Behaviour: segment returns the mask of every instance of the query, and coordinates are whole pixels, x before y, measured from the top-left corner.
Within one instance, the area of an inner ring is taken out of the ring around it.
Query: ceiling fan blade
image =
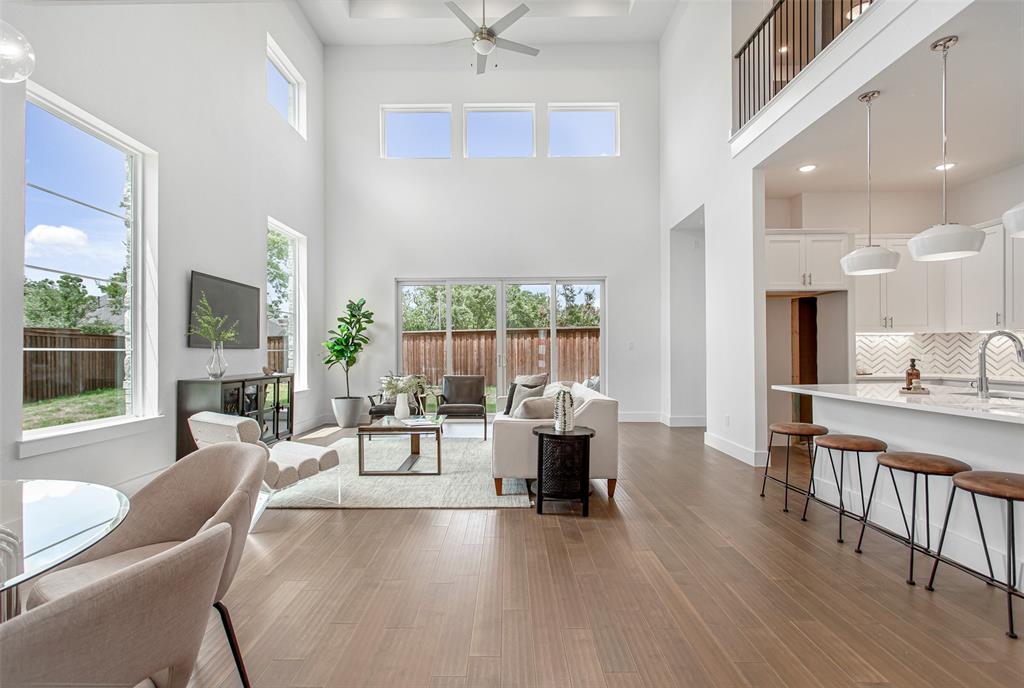
[[[487,55],[481,54],[477,54],[476,63],[476,71],[477,75],[485,74],[487,59]]]
[[[521,4],[489,27],[494,34],[498,35],[518,20],[529,11],[529,7],[525,4]]]
[[[449,1],[444,4],[474,35],[480,27],[454,2]]]
[[[461,38],[452,40],[433,44],[434,47],[444,47],[460,45],[464,45],[471,42],[473,38],[465,38]]]
[[[519,43],[498,37],[495,42],[495,45],[500,48],[533,56],[539,55],[539,49]]]

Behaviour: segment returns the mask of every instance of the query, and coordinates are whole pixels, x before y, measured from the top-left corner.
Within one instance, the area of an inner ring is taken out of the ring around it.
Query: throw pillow
[[[547,384],[549,376],[549,373],[538,373],[540,374],[524,375],[517,375],[513,381],[517,384],[522,384],[530,386],[543,386]]]
[[[514,392],[512,406],[514,416],[515,411],[525,399],[532,398],[541,397],[544,389],[542,386],[531,387],[517,384]]]
[[[514,407],[513,403],[515,391],[518,386],[534,387],[531,385],[527,385],[515,382],[510,384],[506,397],[506,404],[504,410],[504,415],[510,416],[512,414]]]
[[[518,418],[551,420],[554,416],[554,397],[526,398],[515,411],[514,417]]]

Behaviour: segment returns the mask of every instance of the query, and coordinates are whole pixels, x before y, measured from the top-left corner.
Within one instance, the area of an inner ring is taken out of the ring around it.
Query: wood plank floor
[[[596,482],[590,519],[579,518],[578,507],[550,504],[558,513],[540,516],[531,510],[271,510],[250,539],[237,577],[227,597],[253,683],[261,688],[366,686],[475,688],[492,686],[648,688],[667,686],[1024,686],[1024,642],[1004,637],[1005,595],[951,568],[943,568],[934,593],[904,584],[907,549],[869,530],[862,556],[835,541],[836,514],[813,504],[808,523],[800,522],[801,498],[791,499],[791,513],[781,513],[781,488],[769,484],[767,499],[758,498],[760,482],[754,469],[702,445],[702,431],[649,424],[620,425],[622,463],[616,500],[608,502],[603,481]],[[193,686],[204,688],[239,686],[220,626],[212,616]],[[806,480],[806,467],[793,475]]]

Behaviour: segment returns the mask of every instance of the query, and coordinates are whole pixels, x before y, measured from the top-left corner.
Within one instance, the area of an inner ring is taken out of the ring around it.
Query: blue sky
[[[266,62],[267,76],[267,96],[270,103],[282,116],[288,122],[289,116],[290,95],[291,85],[269,58]]]
[[[125,210],[120,208],[126,179],[126,153],[79,129],[30,102],[26,107],[26,181],[122,216]],[[104,278],[108,278],[124,266],[126,255],[125,242],[128,236],[124,220],[28,186],[26,190],[26,264]],[[26,276],[33,280],[47,277],[55,279],[59,276],[26,268]],[[99,293],[93,282],[85,282],[91,293]]]
[[[554,157],[569,156],[615,156],[615,125],[616,113],[612,111],[555,110],[550,113],[549,122],[549,154]]]
[[[533,113],[529,111],[471,111],[467,112],[466,121],[467,132],[466,141],[468,157],[479,158],[491,157],[498,158],[521,157],[532,157],[534,153],[533,138]]]

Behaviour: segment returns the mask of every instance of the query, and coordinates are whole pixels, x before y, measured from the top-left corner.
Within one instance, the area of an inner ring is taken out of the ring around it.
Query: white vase
[[[396,419],[402,420],[409,418],[411,414],[408,398],[408,393],[398,393],[396,396],[396,403],[394,415]]]
[[[575,420],[573,408],[574,404],[574,400],[571,393],[568,389],[563,388],[556,392],[554,402],[554,426],[556,431],[561,432],[568,432],[574,430]]]

